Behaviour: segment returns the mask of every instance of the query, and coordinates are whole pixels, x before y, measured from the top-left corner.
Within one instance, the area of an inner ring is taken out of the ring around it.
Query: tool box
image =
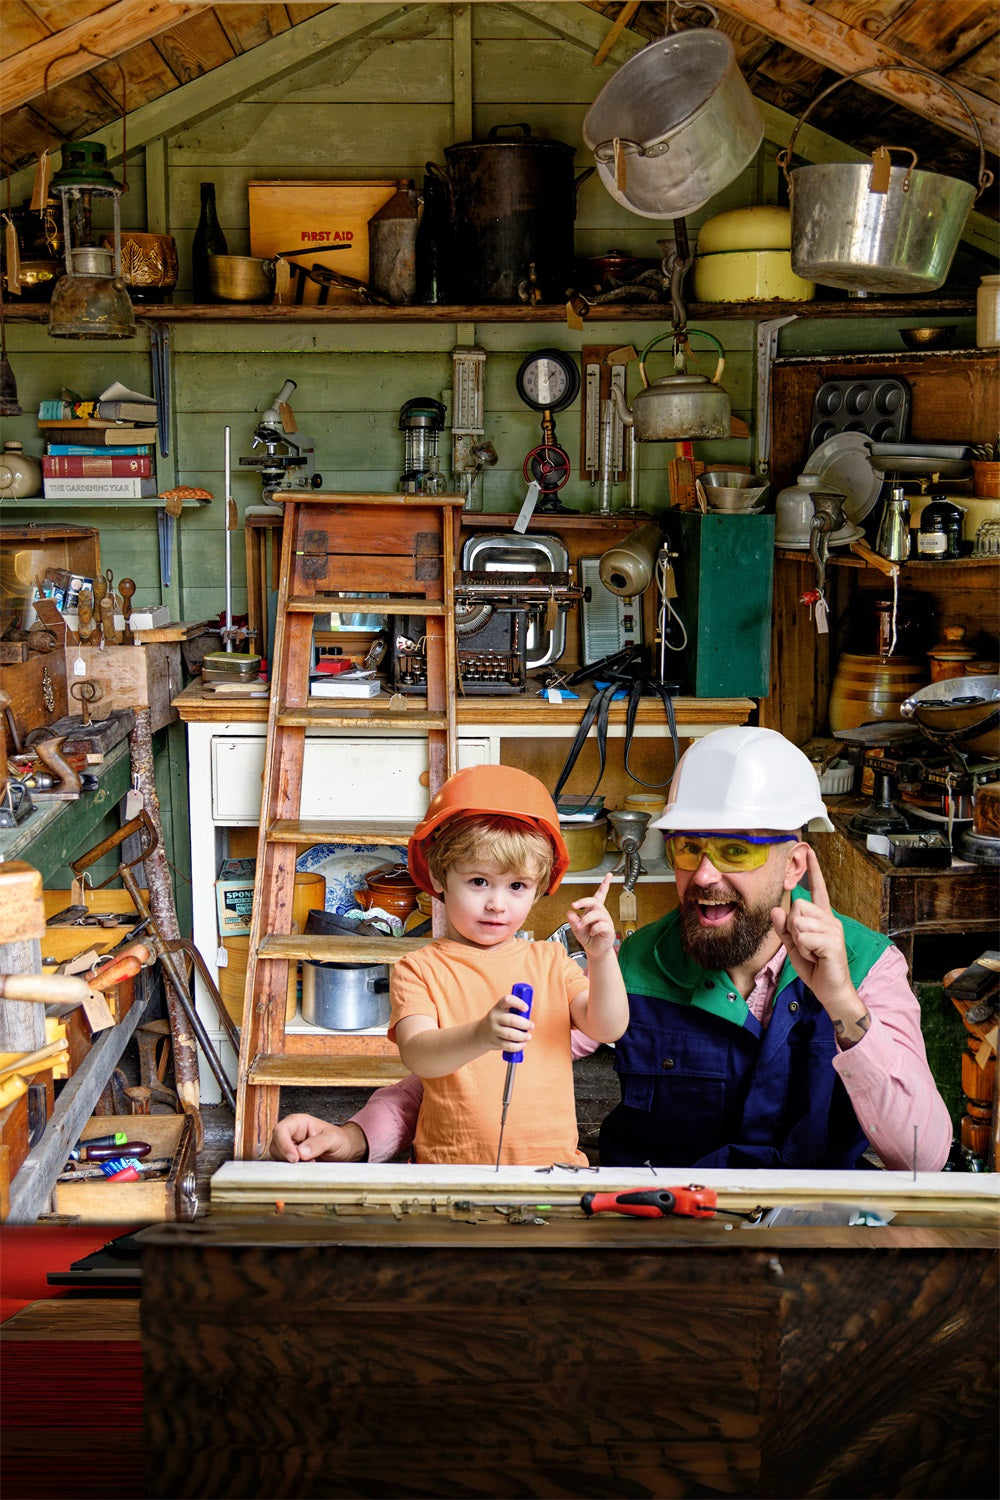
[[[166,1175],[119,1183],[105,1177],[89,1177],[76,1181],[58,1181],[55,1190],[55,1213],[75,1217],[84,1223],[135,1224],[194,1218],[197,1207],[196,1178],[196,1128],[192,1115],[92,1116],[81,1131],[81,1141],[125,1131],[130,1141],[142,1141],[150,1144],[149,1160],[170,1159]]]

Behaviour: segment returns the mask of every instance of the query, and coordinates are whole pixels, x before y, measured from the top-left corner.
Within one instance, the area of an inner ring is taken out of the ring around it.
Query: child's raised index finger
[[[809,879],[809,886],[813,903],[826,911],[833,911],[825,881],[819,861],[812,846],[807,844],[807,871]]]
[[[572,903],[572,909],[577,910],[594,906],[600,904],[604,904],[612,879],[612,872],[608,870],[603,877],[594,894],[580,899]]]

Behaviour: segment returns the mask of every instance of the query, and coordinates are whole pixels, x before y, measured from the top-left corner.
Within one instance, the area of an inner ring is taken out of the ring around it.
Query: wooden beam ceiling
[[[976,140],[975,129],[956,92],[975,118],[990,151],[1000,151],[1000,109],[987,100],[955,85],[948,85],[931,72],[913,73],[913,60],[866,35],[860,28],[848,25],[800,0],[713,0],[719,9],[760,28],[766,35],[823,66],[846,75],[867,68],[905,67],[908,71],[866,76],[863,86],[968,139]]]
[[[97,62],[108,61],[177,25],[185,16],[200,9],[197,0],[118,0],[112,6],[67,26],[38,41],[5,63],[0,78],[0,112],[9,112],[65,82],[89,72]]]

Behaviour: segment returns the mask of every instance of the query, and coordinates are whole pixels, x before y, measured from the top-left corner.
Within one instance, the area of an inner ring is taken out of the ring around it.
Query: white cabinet
[[[427,743],[425,738],[315,734],[307,742],[304,754],[301,818],[357,818],[367,820],[418,820],[427,806],[427,792],[421,781],[427,770]],[[210,745],[212,821],[227,826],[254,826],[259,821],[266,738],[243,727],[238,735],[212,734]],[[492,737],[480,735],[459,738],[458,766],[487,763],[494,759]]]

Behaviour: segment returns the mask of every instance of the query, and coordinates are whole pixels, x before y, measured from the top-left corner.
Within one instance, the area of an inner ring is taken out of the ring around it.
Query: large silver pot
[[[648,45],[619,68],[590,107],[583,124],[583,140],[593,152],[604,187],[617,202],[637,215],[660,219],[692,214],[737,178],[753,158],[763,138],[764,126],[760,111],[737,65],[733,44],[725,32],[697,28]]]
[[[731,429],[731,409],[728,396],[718,383],[725,363],[722,347],[712,335],[706,335],[716,343],[721,353],[712,381],[699,375],[682,372],[653,381],[635,396],[630,409],[620,389],[612,386],[612,396],[618,416],[626,426],[633,426],[637,441],[681,441],[691,439],[716,439],[730,436]],[[672,336],[672,332],[658,335],[647,344],[639,360],[640,373],[646,384],[645,359],[652,347],[663,339]]]
[[[384,1025],[389,1021],[389,965],[358,965],[304,961],[302,965],[302,1014],[307,1023],[333,1030],[356,1031]]]
[[[814,107],[841,84],[876,71],[911,71],[934,77],[922,69],[895,64],[889,69],[869,68],[838,80],[812,102],[795,126],[788,147],[777,156],[788,183],[792,213],[791,262],[795,275],[828,286],[886,294],[927,294],[937,290],[945,283],[971,205],[993,179],[986,169],[982,136],[977,122],[957,92],[940,77],[935,81],[956,95],[971,119],[980,146],[979,188],[960,180],[916,169],[916,154],[904,147],[878,147],[871,162],[815,164],[788,171],[796,134]],[[905,151],[913,158],[909,166],[890,166],[889,150]]]

